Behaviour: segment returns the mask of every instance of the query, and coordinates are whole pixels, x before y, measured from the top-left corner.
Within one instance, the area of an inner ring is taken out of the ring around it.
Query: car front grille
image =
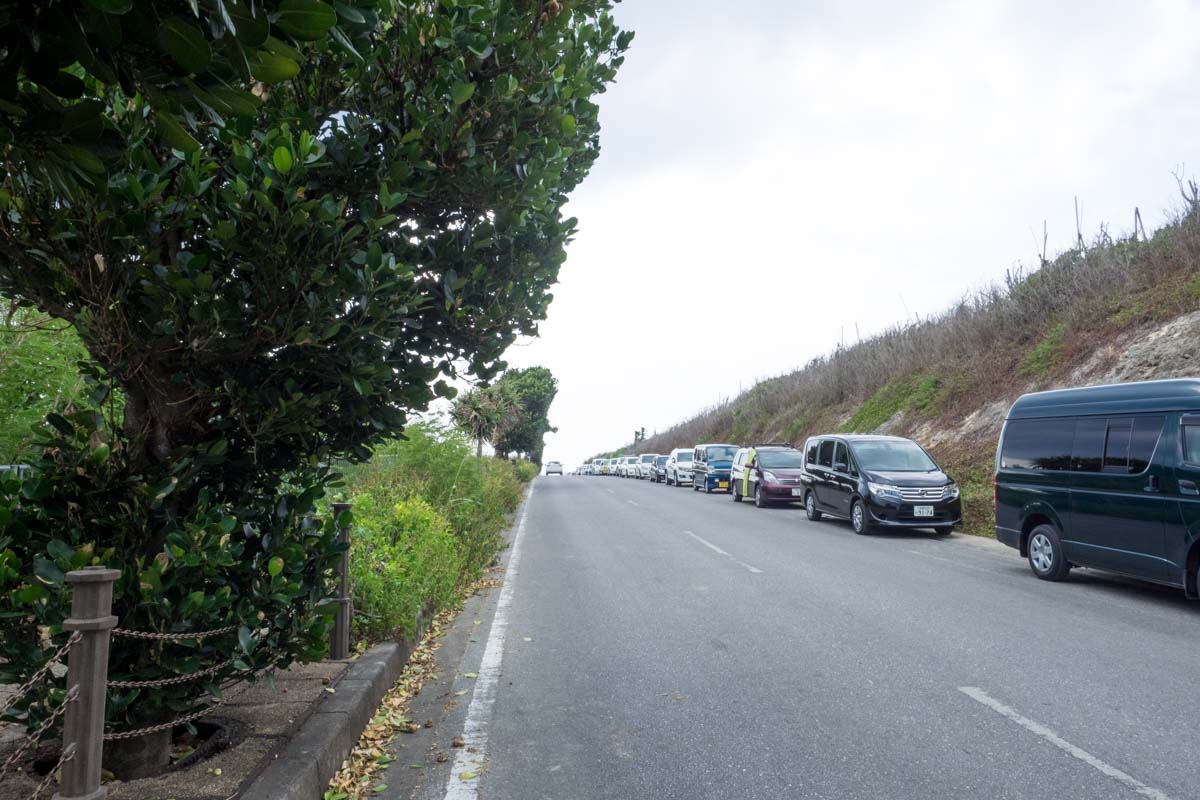
[[[945,487],[897,487],[903,500],[911,502],[919,502],[923,501],[934,502],[941,501],[945,495]]]

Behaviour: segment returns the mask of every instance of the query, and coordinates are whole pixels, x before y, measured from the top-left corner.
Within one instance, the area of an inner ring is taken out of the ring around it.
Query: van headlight
[[[895,486],[868,482],[868,489],[871,494],[876,496],[897,499],[901,499],[901,494],[898,488]]]
[[[773,473],[768,471],[763,471],[762,475],[765,481],[773,484],[778,482],[777,477]]]
[[[957,484],[951,483],[944,487],[944,499],[949,500],[957,499],[960,495],[960,490]]]

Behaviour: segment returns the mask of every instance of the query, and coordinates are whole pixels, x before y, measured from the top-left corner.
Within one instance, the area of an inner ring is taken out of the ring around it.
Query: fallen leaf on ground
[[[460,774],[460,779],[466,781],[474,779],[476,777],[476,773],[467,771]]]
[[[465,746],[465,742],[462,736],[454,736],[451,742],[452,747],[460,748]]]

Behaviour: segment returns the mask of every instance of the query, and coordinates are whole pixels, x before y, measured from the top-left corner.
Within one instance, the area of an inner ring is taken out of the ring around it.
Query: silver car
[[[678,448],[671,451],[667,464],[666,485],[676,486],[691,485],[692,481],[692,464],[693,452],[692,448]]]

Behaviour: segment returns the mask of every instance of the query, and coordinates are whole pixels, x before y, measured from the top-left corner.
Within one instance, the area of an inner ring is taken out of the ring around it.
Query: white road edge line
[[[1167,794],[1143,783],[1117,768],[1110,765],[1095,756],[1063,739],[1052,730],[1023,716],[1016,711],[991,697],[980,688],[967,686],[957,689],[961,692],[1054,745],[1073,757],[1080,760],[1109,777],[1123,784],[1140,795],[1157,800],[1172,800]]]
[[[690,531],[683,532],[695,539],[705,546],[717,553],[731,560],[742,567],[755,574],[761,574],[763,571],[748,564],[738,559],[728,552]]]
[[[501,670],[503,651],[508,625],[508,618],[528,515],[534,492],[532,485],[518,523],[490,631],[478,671],[463,730],[464,748],[457,748],[446,789],[445,800],[473,800],[479,796],[479,779],[488,756],[488,725],[491,717]],[[472,780],[463,780],[460,776],[466,773],[473,773]]]

